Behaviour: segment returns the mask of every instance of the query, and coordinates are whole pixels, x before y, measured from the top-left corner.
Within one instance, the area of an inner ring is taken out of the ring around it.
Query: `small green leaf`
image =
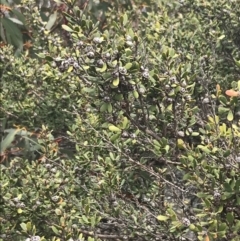
[[[132,67],[132,63],[127,63],[125,66],[126,69],[128,70]]]
[[[229,108],[226,108],[222,106],[219,106],[218,109],[219,114],[224,114],[229,111]]]
[[[199,136],[199,133],[197,132],[193,132],[192,131],[191,136]]]
[[[107,105],[108,112],[111,113],[112,113],[113,110],[112,105],[113,104],[109,103]]]
[[[176,90],[172,89],[171,90],[168,94],[168,96],[172,97],[173,96],[175,95],[175,91]]]
[[[45,58],[45,54],[43,53],[41,53],[37,54],[36,52],[36,56],[38,56],[40,58]]]
[[[115,60],[111,62],[112,66],[114,67],[119,63],[117,62],[119,61]]]
[[[55,209],[55,213],[58,215],[62,215],[62,211],[59,209]]]
[[[83,214],[82,219],[84,222],[85,223],[89,223],[89,222],[86,216],[84,215]]]
[[[121,129],[113,125],[110,125],[109,128],[110,131],[115,132],[121,132]]]
[[[236,198],[237,203],[236,201],[237,205],[240,205],[240,197],[238,195]]]
[[[20,225],[22,229],[26,232],[27,232],[27,225],[25,223],[21,223]]]
[[[198,145],[197,147],[204,152],[208,154],[212,152],[207,148],[207,147],[202,145]]]
[[[85,70],[87,70],[91,67],[88,65],[82,65],[82,68]]]
[[[113,83],[113,86],[117,87],[119,84],[119,78],[118,78],[114,80],[113,79],[112,85]]]
[[[58,229],[54,226],[51,226],[53,232],[58,235],[59,233]]]
[[[105,103],[100,107],[100,112],[104,112],[107,111],[108,107],[108,105],[109,104]]]
[[[226,105],[228,101],[226,97],[222,95],[220,95],[218,99],[219,99],[220,103]]]
[[[95,92],[95,89],[93,88],[84,87],[83,89],[82,87],[82,92],[91,93]]]
[[[229,224],[232,224],[234,220],[234,216],[233,213],[227,213],[226,218]]]
[[[139,40],[137,35],[136,34],[133,38],[135,42],[138,42]]]
[[[128,125],[129,121],[127,117],[123,117],[122,128],[122,129],[126,129],[127,125]]]
[[[121,94],[115,94],[114,97],[115,100],[119,101],[123,100],[123,95]]]
[[[23,211],[20,207],[17,211],[18,214],[21,214]]]
[[[197,197],[202,198],[207,198],[211,196],[206,193],[202,193],[200,192],[196,194]]]
[[[230,192],[234,191],[233,190],[230,184],[226,182],[225,181],[224,186],[225,191]]]
[[[193,231],[197,228],[196,227],[194,224],[190,224],[189,229]]]
[[[154,147],[155,146],[159,148],[161,147],[161,145],[157,140],[153,140]]]
[[[175,55],[175,50],[173,48],[169,48],[168,52],[169,50],[169,56],[172,57]]]
[[[169,217],[161,215],[160,215],[156,217],[158,218],[157,219],[160,221],[166,221],[170,218]]]
[[[231,110],[229,110],[227,117],[228,122],[229,121],[232,121],[233,119],[233,114]]]
[[[224,152],[223,155],[224,157],[228,157],[231,153],[231,152],[232,151],[228,150]]]
[[[172,224],[173,225],[170,229],[170,232],[174,232],[172,231],[175,230],[182,226],[182,223],[179,221],[173,221]]]
[[[113,142],[119,138],[121,134],[119,133],[117,134],[115,134],[111,136],[110,141]]]
[[[222,213],[223,209],[223,206],[222,205],[218,207],[217,213]]]
[[[87,241],[95,241],[95,238],[89,237],[88,237]]]
[[[31,222],[28,222],[26,226],[27,227],[27,231],[31,231],[32,227],[32,226]]]
[[[115,158],[112,152],[110,152],[109,155],[112,160],[115,160]]]
[[[58,14],[56,10],[54,13],[50,15],[49,20],[46,26],[47,31],[48,30],[52,30],[51,29],[55,23],[57,19],[57,14]]]
[[[93,215],[91,218],[91,227],[94,227],[96,222],[95,221],[95,217]]]
[[[220,126],[219,127],[220,132],[222,135],[226,135],[227,127],[225,123],[224,123]]]
[[[164,149],[166,152],[167,154],[169,152],[170,148],[169,144],[168,146],[167,144],[164,148]]]
[[[69,73],[73,71],[73,66],[69,66],[69,68],[67,70],[68,74]]]
[[[135,90],[133,91],[133,95],[137,100],[139,97],[139,95],[137,91]]]
[[[62,27],[65,31],[69,32],[73,32],[75,31],[68,26],[63,24]]]
[[[177,139],[177,145],[179,149],[185,149],[186,147],[186,146],[183,140],[181,139]]]
[[[235,231],[239,231],[240,229],[240,220],[236,220],[236,225],[235,223],[234,229]]]
[[[123,25],[124,27],[128,22],[128,17],[126,13],[122,15],[121,18],[120,18]]]
[[[239,178],[236,182],[235,187],[235,191],[236,191],[240,190],[240,180]]]
[[[96,71],[101,73],[105,72],[107,68],[107,64],[105,62],[102,68],[96,68]]]
[[[221,223],[218,228],[218,231],[225,231],[227,228],[227,224],[225,223]]]
[[[47,61],[51,61],[52,63],[53,59],[52,57],[48,55],[49,56],[45,56],[45,58]]]
[[[218,37],[218,40],[221,40],[225,38],[225,35],[220,35],[222,36]]]
[[[85,213],[88,214],[89,214],[90,208],[89,204],[88,204],[86,205],[85,206]]]

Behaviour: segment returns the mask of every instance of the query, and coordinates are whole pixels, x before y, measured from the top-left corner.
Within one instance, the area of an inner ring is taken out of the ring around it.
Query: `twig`
[[[145,166],[139,162],[134,160],[126,154],[121,151],[121,149],[113,144],[107,139],[102,135],[94,128],[88,123],[85,124],[89,125],[95,132],[97,132],[100,137],[104,140],[111,146],[129,160],[129,161],[138,166],[142,168],[141,169],[146,171],[152,175],[153,176],[157,178],[158,180],[163,181],[169,185],[172,186],[182,192],[185,192],[185,190],[175,185],[164,178],[156,173],[154,171],[152,168],[149,168]]]

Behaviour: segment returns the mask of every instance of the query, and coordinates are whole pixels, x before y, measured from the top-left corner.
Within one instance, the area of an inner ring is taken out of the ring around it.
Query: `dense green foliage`
[[[218,0],[150,1],[108,1],[68,1],[59,4],[41,1],[37,4],[32,0],[26,0],[10,5],[4,0],[5,8],[1,7],[1,40],[8,43],[0,48],[1,107],[1,155],[0,240],[56,240],[140,240],[201,240],[238,241],[240,233],[240,97],[226,97],[225,92],[229,88],[240,92],[239,70],[240,66],[239,23],[240,10],[238,1]],[[14,27],[15,31],[9,31],[7,23]]]

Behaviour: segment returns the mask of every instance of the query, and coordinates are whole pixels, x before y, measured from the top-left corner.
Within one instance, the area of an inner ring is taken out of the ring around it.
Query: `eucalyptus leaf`
[[[22,25],[24,24],[19,20],[18,19],[9,17],[8,19],[17,24]]]
[[[10,146],[13,141],[14,141],[15,137],[19,130],[18,129],[15,129],[11,130],[5,138],[1,141],[0,148],[0,153],[4,153],[6,149]]]

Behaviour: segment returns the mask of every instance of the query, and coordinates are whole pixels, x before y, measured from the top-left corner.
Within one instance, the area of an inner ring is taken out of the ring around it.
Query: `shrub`
[[[225,97],[226,89],[240,90],[240,81],[231,81],[238,78],[239,48],[236,36],[238,26],[238,12],[235,1],[187,1],[182,2],[176,1],[147,6],[131,5],[133,9],[120,12],[113,7],[104,11],[104,20],[100,24],[86,14],[86,10],[66,3],[71,11],[61,13],[65,21],[57,32],[34,30],[35,41],[32,54],[25,52],[17,58],[9,45],[2,48],[0,65],[2,84],[2,143],[1,154],[3,158],[1,184],[2,240],[38,239],[45,240],[232,240],[238,240],[240,228],[239,215],[239,171],[240,145],[239,96]],[[26,18],[31,19],[40,29],[44,24],[36,9],[31,15],[26,11]],[[12,158],[14,147],[20,152]],[[47,25],[54,25],[49,17]],[[97,9],[97,3],[91,13]],[[14,124],[19,126],[12,130]]]

